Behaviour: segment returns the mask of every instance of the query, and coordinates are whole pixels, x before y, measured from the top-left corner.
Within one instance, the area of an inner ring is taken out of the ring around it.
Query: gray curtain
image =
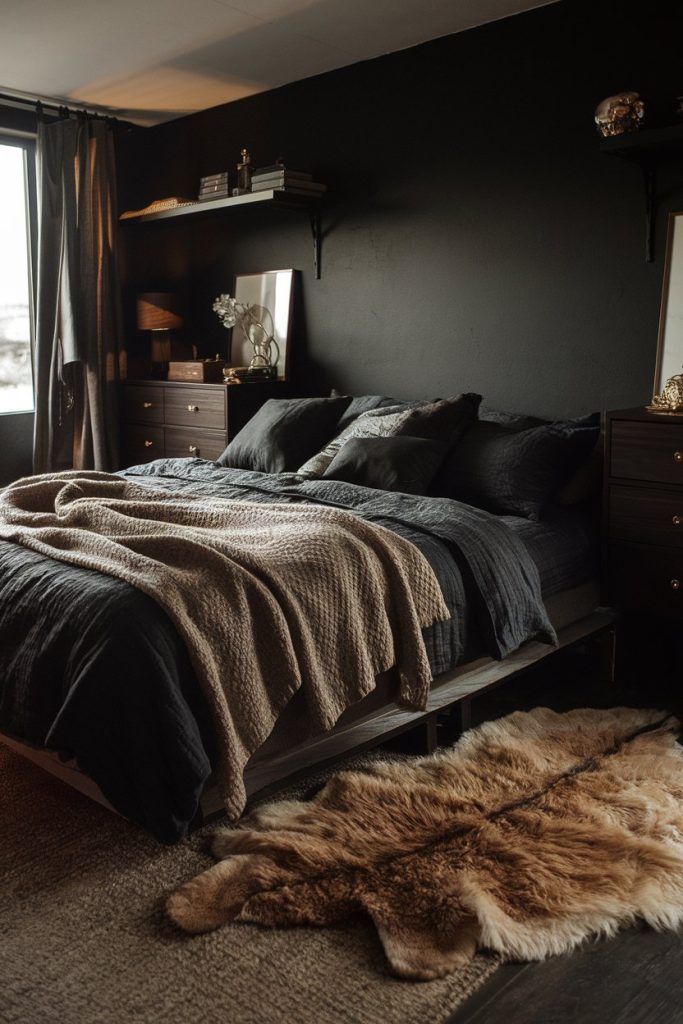
[[[38,203],[38,247],[35,352],[34,358],[36,401],[34,444],[34,472],[40,473],[70,468],[112,470],[119,467],[118,416],[119,342],[122,336],[119,287],[116,266],[116,198],[113,132],[105,122],[79,113],[48,124],[39,115],[36,154]]]

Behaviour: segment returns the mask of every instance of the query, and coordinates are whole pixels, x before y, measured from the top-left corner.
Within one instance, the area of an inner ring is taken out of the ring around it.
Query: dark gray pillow
[[[470,427],[445,461],[430,490],[433,495],[450,497],[498,514],[518,515],[533,519],[539,519],[546,505],[589,455],[594,447],[599,433],[599,416],[594,415],[577,420],[551,423],[523,430],[509,429],[495,422],[478,421]]]
[[[266,402],[230,443],[217,461],[222,466],[274,473],[295,470],[329,441],[336,433],[340,417],[350,403],[349,397],[326,398],[271,399]]]
[[[407,406],[414,403],[405,403],[399,400],[380,395],[365,395],[361,396],[352,397],[347,408],[341,417],[338,425],[339,433],[363,413],[373,409],[388,407]],[[333,389],[331,393],[331,397],[341,397],[341,393]]]
[[[396,429],[396,436],[404,435],[442,441],[446,447],[443,452],[455,444],[466,429],[477,416],[477,412],[482,396],[474,393],[465,393],[452,398],[436,400],[435,402],[414,408]]]
[[[322,476],[388,491],[399,491],[412,494],[425,494],[444,457],[446,450],[442,442],[409,436],[394,436],[390,437],[363,437],[351,438],[337,453]]]

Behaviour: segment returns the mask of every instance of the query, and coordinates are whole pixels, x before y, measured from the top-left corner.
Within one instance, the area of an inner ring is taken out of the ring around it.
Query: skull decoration
[[[604,99],[596,109],[594,119],[600,133],[605,137],[616,136],[637,130],[644,115],[644,105],[637,92],[627,91]]]

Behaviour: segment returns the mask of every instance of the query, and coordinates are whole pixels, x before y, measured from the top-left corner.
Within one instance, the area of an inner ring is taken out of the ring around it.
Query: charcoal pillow
[[[444,399],[412,409],[398,426],[395,432],[399,436],[404,435],[442,441],[447,448],[452,447],[476,417],[478,408],[481,401],[481,394],[465,393],[453,398]]]
[[[332,439],[319,451],[301,465],[297,471],[300,476],[313,478],[322,477],[337,453],[352,437],[385,437],[395,435],[398,424],[410,413],[410,409],[402,404],[394,406],[375,408],[361,414]]]
[[[479,421],[471,426],[446,460],[431,487],[431,494],[453,498],[495,513],[523,516],[532,519],[539,519],[545,507],[562,485],[573,475],[595,446],[599,431],[599,417],[595,415],[576,420],[550,423],[523,430],[511,430],[495,422]]]
[[[367,411],[390,406],[399,407],[412,405],[416,403],[404,403],[396,399],[380,395],[363,395],[351,397],[349,405],[341,417],[338,426],[340,432],[348,426],[363,413]],[[339,397],[340,393],[333,389],[331,393],[331,397]]]
[[[409,436],[359,437],[348,440],[335,456],[324,473],[324,478],[330,478],[388,491],[399,491],[412,494],[425,494],[445,455],[445,450],[442,442]]]
[[[272,399],[266,402],[230,443],[217,461],[222,466],[272,473],[294,470],[329,441],[337,431],[339,419],[350,403],[349,397],[328,398]],[[242,385],[247,388],[259,385]]]

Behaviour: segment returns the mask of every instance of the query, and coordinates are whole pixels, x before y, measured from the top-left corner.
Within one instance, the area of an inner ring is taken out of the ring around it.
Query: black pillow
[[[217,461],[222,466],[274,473],[295,470],[329,441],[335,435],[340,417],[352,400],[348,397],[329,398],[269,399],[235,436]],[[254,384],[243,387],[258,387]]]
[[[385,437],[359,437],[349,439],[335,456],[323,474],[323,478],[330,478],[388,491],[399,491],[412,494],[425,494],[445,455],[445,448],[441,442],[416,437],[402,436]]]
[[[439,440],[445,444],[444,454],[448,447],[453,446],[476,417],[481,395],[466,393],[453,398],[437,400],[432,403],[418,406],[404,419],[396,430],[396,436],[407,436]]]
[[[595,445],[599,434],[599,416],[593,415],[578,420],[550,423],[524,430],[512,430],[494,422],[478,421],[470,427],[445,461],[429,492],[435,495],[453,498],[495,513],[523,516],[532,519],[539,519],[545,506],[588,456]]]

